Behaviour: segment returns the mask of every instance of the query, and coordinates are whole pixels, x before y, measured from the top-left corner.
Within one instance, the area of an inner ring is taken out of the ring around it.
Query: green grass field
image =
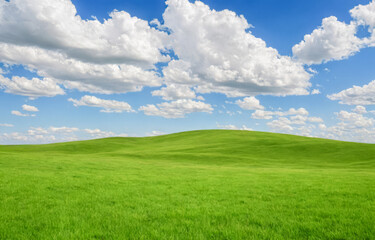
[[[0,146],[0,239],[375,239],[375,145],[343,142],[279,134],[243,131],[215,130],[206,130],[143,138],[113,138],[76,142],[42,145]]]

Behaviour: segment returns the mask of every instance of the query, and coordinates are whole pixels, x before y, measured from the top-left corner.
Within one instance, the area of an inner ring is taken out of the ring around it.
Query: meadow
[[[75,142],[40,145],[0,146],[0,239],[375,239],[375,145],[345,142],[280,134],[246,131],[216,130],[201,130],[154,137],[136,138],[112,138]]]

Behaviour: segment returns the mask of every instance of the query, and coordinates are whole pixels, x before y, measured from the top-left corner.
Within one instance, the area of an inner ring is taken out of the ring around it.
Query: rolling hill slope
[[[203,130],[146,138],[112,138],[75,142],[40,145],[0,146],[0,235],[1,239],[163,239],[374,239],[375,233],[375,145],[345,142],[270,133],[222,130]]]

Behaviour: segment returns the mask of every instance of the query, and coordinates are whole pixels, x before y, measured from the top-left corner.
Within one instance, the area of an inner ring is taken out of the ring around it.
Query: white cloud
[[[275,49],[268,47],[263,40],[252,35],[249,30],[251,26],[243,16],[239,16],[228,10],[218,11],[212,10],[206,5],[199,1],[191,3],[187,0],[166,0],[167,8],[163,14],[164,26],[171,30],[170,38],[172,47],[179,60],[172,60],[163,70],[165,81],[169,84],[185,84],[189,86],[196,86],[195,90],[199,93],[219,92],[231,97],[246,96],[254,96],[258,94],[286,95],[295,94],[308,94],[307,89],[310,85],[309,80],[311,75],[305,71],[301,64],[294,61],[289,56],[281,56]]]
[[[112,137],[116,136],[116,134],[110,131],[103,131],[99,129],[84,129],[85,132],[91,135],[91,137],[96,138],[103,138]]]
[[[37,112],[39,111],[37,107],[25,104],[23,106],[22,104],[22,109],[25,111],[33,112]]]
[[[353,8],[350,12],[353,18],[354,18],[361,24],[370,26],[370,28],[375,28],[375,14],[374,16],[375,8],[375,1],[371,1],[369,4],[365,5],[359,5]]]
[[[257,110],[253,113],[252,113],[251,117],[255,119],[272,119],[274,114],[274,112],[261,110]]]
[[[295,108],[291,108],[288,110],[283,112],[281,111],[272,111],[256,110],[251,116],[252,118],[257,119],[272,119],[274,115],[275,116],[280,116],[299,115],[306,116],[310,113],[304,108],[300,108],[296,109]]]
[[[169,61],[169,57],[162,53],[167,48],[168,34],[149,26],[148,22],[138,18],[130,16],[127,12],[114,10],[103,23],[95,19],[89,20],[84,20],[78,15],[74,5],[70,0],[42,0],[35,2],[35,0],[15,0],[13,1],[1,1],[0,8],[0,61],[10,65],[20,64],[31,70],[35,70],[39,76],[64,84],[67,88],[75,88],[79,90],[100,93],[119,93],[133,91],[139,91],[146,86],[154,87],[163,84],[159,74],[154,71],[156,63]],[[12,91],[8,92],[24,95],[22,91]],[[29,87],[34,88],[35,82],[30,82]]]
[[[363,114],[367,113],[367,111],[365,107],[360,105],[356,106],[353,110],[352,108],[352,111],[359,114]]]
[[[306,122],[308,118],[306,116],[300,115],[293,115],[295,116],[291,116],[290,119],[291,120],[290,124],[301,125],[307,124],[306,123]]]
[[[292,122],[289,119],[284,117],[281,117],[277,119],[267,123],[268,126],[273,130],[284,132],[290,132],[294,130],[295,129],[291,126]]]
[[[361,87],[359,86],[354,86],[351,88],[347,89],[335,94],[329,95],[327,97],[332,100],[339,100],[341,104],[356,105],[374,105],[375,103],[375,80],[368,84]]]
[[[265,108],[261,105],[260,104],[259,100],[254,97],[247,97],[242,100],[237,100],[235,103],[243,109],[248,110],[261,110]]]
[[[0,127],[14,127],[14,125],[12,124],[4,123],[0,123]]]
[[[71,0],[37,0],[14,0],[10,1],[2,1],[0,5],[0,41],[6,43],[22,46],[32,46],[64,52],[68,58],[78,59],[83,62],[108,63],[122,64],[122,63],[150,65],[160,61],[165,61],[169,59],[161,54],[159,50],[164,49],[164,42],[167,34],[150,27],[147,21],[131,16],[125,11],[114,11],[109,14],[109,18],[102,23],[95,19],[89,20],[83,20],[77,13],[76,9]]]
[[[0,88],[4,88],[6,93],[16,94],[18,95],[27,96],[31,98],[44,97],[52,97],[57,95],[61,95],[65,94],[64,90],[54,81],[50,79],[40,79],[36,78],[28,79],[23,77],[13,76],[12,79],[6,78],[0,75]]]
[[[365,117],[361,114],[353,112],[341,111],[338,113],[336,113],[338,119],[339,119],[344,122],[350,122],[353,128],[354,127],[368,127],[373,126],[375,122],[374,119]]]
[[[75,127],[68,127],[62,126],[64,127],[49,127],[49,131],[53,133],[64,133],[66,134],[75,132],[79,131],[79,129]]]
[[[82,140],[86,139],[101,138],[119,136],[127,136],[127,134],[117,134],[110,131],[105,131],[98,129],[81,129],[74,127],[66,127],[68,126],[56,127],[52,126],[47,128],[39,127],[31,127],[25,132],[0,133],[0,143],[9,144],[29,144],[61,142]]]
[[[304,40],[297,44],[293,48],[293,55],[305,64],[317,64],[334,60],[341,60],[349,57],[360,51],[361,48],[375,46],[375,1],[371,1],[368,5],[359,5],[350,10],[350,13],[353,19],[349,24],[337,20],[336,16],[327,17],[322,20],[322,25],[311,33],[304,36]],[[356,36],[360,25],[367,27],[371,36],[362,38],[361,39]]]
[[[291,108],[287,111],[282,113],[283,116],[292,115],[308,115],[309,113],[305,108],[301,108],[295,109],[296,108]]]
[[[197,98],[197,97],[194,91],[189,87],[184,85],[175,84],[171,84],[166,87],[161,88],[160,90],[156,90],[152,92],[153,97],[154,96],[161,96],[164,100],[168,100],[187,99],[192,99]]]
[[[319,89],[313,89],[311,93],[313,95],[320,94],[321,93]]]
[[[73,102],[74,106],[78,107],[79,106],[84,106],[93,107],[104,108],[100,111],[102,112],[111,113],[121,113],[125,111],[128,112],[132,112],[134,111],[128,103],[114,100],[106,100],[98,98],[94,96],[90,96],[86,95],[79,100],[74,99],[70,98],[67,100]]]
[[[33,117],[37,116],[35,114],[31,114],[21,113],[21,112],[16,110],[12,110],[11,113],[12,114],[17,116],[26,117]]]
[[[375,143],[375,127],[374,129],[375,120],[374,118],[366,117],[361,113],[355,112],[341,111],[335,114],[339,121],[337,124],[328,127],[323,124],[320,124],[319,127],[322,131],[321,136],[324,137],[340,140]]]
[[[221,129],[234,130],[241,130],[252,131],[254,130],[250,128],[245,125],[240,126],[242,127],[238,127],[236,126],[231,124],[227,125],[223,125],[217,124],[217,127]]]
[[[23,64],[29,69],[36,71],[38,75],[50,79],[55,82],[61,82],[68,88],[75,88],[81,91],[87,91],[107,94],[114,93],[120,93],[132,91],[141,91],[143,87],[148,86],[156,87],[162,85],[162,80],[157,72],[144,69],[138,66],[122,64],[102,64],[82,62],[75,59],[67,58],[63,53],[34,47],[19,46],[0,43],[0,61],[11,64]]]
[[[368,30],[371,35],[369,38],[364,39],[364,40],[369,46],[374,47],[375,45],[375,1],[373,1],[366,5],[359,5],[353,8],[350,12],[353,18],[356,20],[357,24],[361,25],[368,26]]]
[[[310,67],[307,69],[310,73],[314,74],[318,74],[318,72]]]
[[[145,115],[156,116],[160,116],[166,118],[183,118],[187,114],[198,112],[203,112],[212,113],[213,109],[210,104],[205,103],[200,101],[196,101],[189,99],[180,99],[175,101],[169,102],[164,102],[156,105],[152,104],[140,107],[139,110],[144,112]]]
[[[307,119],[309,122],[316,123],[320,123],[324,122],[323,119],[322,119],[318,117],[310,117]]]
[[[146,136],[157,136],[164,135],[167,133],[163,133],[165,132],[154,130],[156,131],[153,131],[149,133],[146,134]]]
[[[294,46],[292,50],[295,57],[304,63],[309,64],[318,64],[332,60],[340,60],[349,57],[360,50],[361,40],[355,36],[356,32],[356,24],[348,24],[338,21],[336,17],[332,16],[322,20],[322,25],[311,33],[304,36],[304,40]]]

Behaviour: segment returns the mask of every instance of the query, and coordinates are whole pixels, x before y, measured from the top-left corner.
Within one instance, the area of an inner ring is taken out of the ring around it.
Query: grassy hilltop
[[[206,130],[143,138],[113,138],[76,142],[41,145],[0,146],[0,239],[375,239],[375,145],[343,142],[270,133],[221,130]]]

